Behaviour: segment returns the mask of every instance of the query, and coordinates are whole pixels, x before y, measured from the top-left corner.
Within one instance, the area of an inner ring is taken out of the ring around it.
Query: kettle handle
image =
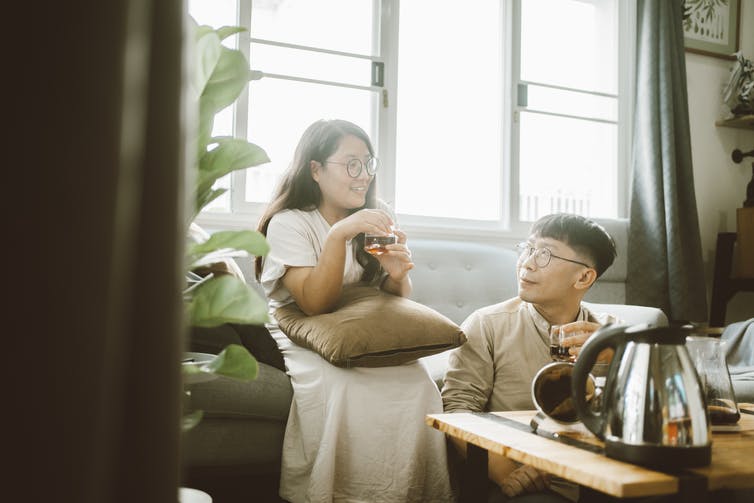
[[[625,340],[623,335],[627,327],[626,325],[616,325],[608,324],[597,330],[582,347],[574,366],[572,377],[572,394],[578,416],[585,426],[600,439],[604,441],[604,423],[605,419],[602,414],[595,414],[588,405],[584,391],[589,373],[601,351],[607,348],[612,348],[616,350],[615,357],[619,357],[617,349]]]

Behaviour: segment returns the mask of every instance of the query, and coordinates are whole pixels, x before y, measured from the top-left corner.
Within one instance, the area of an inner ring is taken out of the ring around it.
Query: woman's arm
[[[412,290],[412,284],[410,279],[407,275],[401,280],[396,280],[391,276],[388,275],[382,282],[381,289],[391,294],[403,297],[408,297]]]
[[[339,301],[342,288],[347,242],[359,233],[367,231],[378,232],[388,232],[393,223],[388,214],[380,210],[365,209],[357,212],[335,223],[330,230],[315,267],[290,267],[282,278],[283,285],[290,291],[298,306],[308,315],[315,315],[332,311]]]

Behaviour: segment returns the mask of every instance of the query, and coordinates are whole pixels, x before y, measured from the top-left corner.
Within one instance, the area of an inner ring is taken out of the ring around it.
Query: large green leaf
[[[196,144],[197,152],[197,159],[200,159],[207,152],[207,148],[210,143],[216,110],[216,107],[212,99],[208,98],[200,100],[199,105],[198,139]]]
[[[196,28],[196,43],[194,56],[195,64],[192,82],[192,88],[194,99],[197,99],[204,94],[205,89],[217,66],[220,59],[222,46],[221,39],[215,31],[207,26],[200,26]]]
[[[192,262],[211,252],[228,249],[247,251],[250,255],[263,256],[267,254],[269,250],[269,245],[265,239],[264,235],[257,231],[243,230],[241,231],[220,231],[213,233],[207,241],[193,245],[189,251],[189,255]]]
[[[203,155],[199,162],[199,170],[197,183],[199,193],[208,190],[216,180],[234,171],[269,162],[269,158],[262,148],[245,140],[236,138],[216,138],[212,140],[218,143],[217,147]]]
[[[194,290],[192,298],[189,304],[189,314],[190,324],[194,326],[209,327],[219,326],[225,323],[262,324],[269,321],[266,302],[260,297],[258,293],[247,284],[234,276],[222,275],[206,281]]]
[[[194,217],[206,206],[211,202],[221,195],[228,191],[226,188],[221,188],[213,189],[211,186],[206,188],[202,189],[197,193],[196,200],[196,208],[194,213]]]
[[[220,39],[223,40],[232,35],[242,32],[246,31],[246,29],[242,27],[236,26],[224,26],[217,29],[216,32]]]
[[[248,61],[240,51],[221,46],[219,58],[213,72],[204,89],[201,99],[213,104],[216,113],[235,102],[250,79],[250,73]]]
[[[237,344],[230,344],[217,356],[204,366],[206,370],[218,375],[243,380],[252,380],[256,378],[258,373],[258,364],[254,357],[250,354],[246,348]]]

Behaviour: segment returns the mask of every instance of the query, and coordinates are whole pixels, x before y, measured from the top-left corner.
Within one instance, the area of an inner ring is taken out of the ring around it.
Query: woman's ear
[[[321,173],[322,165],[318,161],[312,160],[310,162],[310,169],[311,175],[314,181],[317,182],[319,181],[320,171]]]

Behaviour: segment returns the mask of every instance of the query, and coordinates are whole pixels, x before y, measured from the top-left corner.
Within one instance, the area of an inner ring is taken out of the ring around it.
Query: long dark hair
[[[310,161],[315,160],[324,166],[326,160],[336,151],[342,138],[351,134],[365,142],[370,154],[374,156],[374,149],[368,136],[362,128],[348,121],[336,120],[319,120],[309,126],[303,134],[295,150],[293,159],[275,191],[273,198],[260,219],[257,230],[266,236],[270,220],[275,214],[286,209],[297,209],[307,211],[315,210],[321,202],[321,194],[319,186],[311,176]],[[361,281],[370,281],[376,278],[380,271],[379,261],[363,250],[364,238],[363,233],[356,236],[352,241],[357,262],[365,269]],[[364,206],[352,209],[350,214],[365,208],[374,208],[378,206],[375,181],[373,180],[368,189]],[[262,267],[262,257],[255,257],[255,271],[257,279],[260,278]]]

